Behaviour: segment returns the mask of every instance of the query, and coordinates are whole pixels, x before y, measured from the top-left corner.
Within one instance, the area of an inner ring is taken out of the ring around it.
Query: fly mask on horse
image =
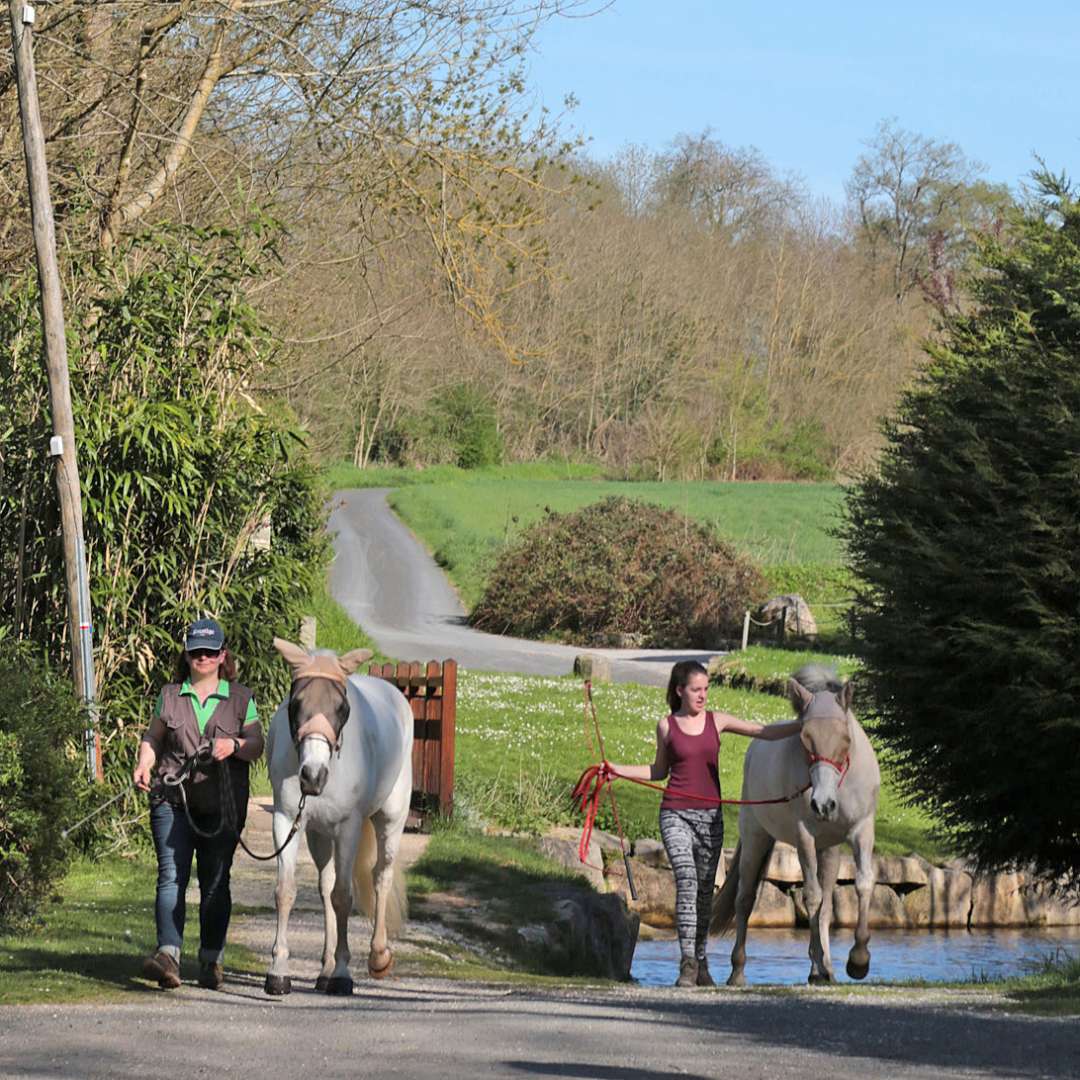
[[[288,704],[289,728],[294,743],[298,748],[300,766],[299,770],[301,793],[311,796],[319,796],[325,786],[333,753],[340,752],[341,733],[349,717],[347,677],[374,654],[369,649],[355,649],[341,656],[322,654],[310,654],[286,641],[275,638],[274,645],[292,668],[293,678]]]

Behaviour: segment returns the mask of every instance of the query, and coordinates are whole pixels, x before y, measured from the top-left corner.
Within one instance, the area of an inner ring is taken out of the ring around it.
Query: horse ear
[[[845,712],[850,710],[853,698],[853,684],[850,679],[843,686],[837,696],[838,701]]]
[[[311,657],[306,650],[284,639],[274,637],[273,642],[274,646],[296,674],[309,665]]]
[[[374,655],[373,651],[369,649],[360,648],[349,651],[338,658],[339,663],[346,674],[351,674],[355,672],[362,663],[368,660]]]
[[[800,714],[807,709],[813,700],[813,694],[794,678],[789,678],[787,686],[787,695],[796,713]]]

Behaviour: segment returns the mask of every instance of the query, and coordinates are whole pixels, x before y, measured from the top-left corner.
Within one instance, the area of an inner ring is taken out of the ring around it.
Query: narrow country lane
[[[331,594],[387,655],[404,660],[456,659],[462,667],[523,674],[564,675],[572,672],[574,656],[585,651],[609,658],[614,681],[665,686],[672,663],[685,658],[705,662],[719,650],[586,649],[477,632],[466,624],[466,611],[439,566],[386,503],[387,489],[361,489],[336,493],[329,524],[334,541],[335,557],[330,573]]]

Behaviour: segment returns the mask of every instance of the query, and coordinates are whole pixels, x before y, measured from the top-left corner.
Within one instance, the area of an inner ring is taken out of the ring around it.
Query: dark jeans
[[[155,799],[151,802],[151,826],[158,864],[155,912],[158,948],[174,953],[178,960],[182,947],[186,913],[185,893],[190,879],[193,856],[197,861],[197,871],[200,890],[200,963],[221,963],[231,912],[230,873],[238,836],[227,826],[217,837],[209,838],[200,837],[192,828],[182,806]],[[210,832],[217,828],[219,815],[193,815],[193,820],[203,832]]]

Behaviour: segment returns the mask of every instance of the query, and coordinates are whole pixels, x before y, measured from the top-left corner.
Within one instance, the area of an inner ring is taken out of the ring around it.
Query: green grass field
[[[456,807],[466,818],[521,832],[539,832],[552,825],[579,825],[568,794],[583,769],[601,759],[585,719],[582,682],[573,679],[503,675],[462,671],[458,684]],[[654,756],[656,722],[667,712],[661,689],[620,683],[594,686],[594,700],[609,762],[627,764],[651,762]],[[931,821],[915,808],[904,805],[885,771],[877,821],[877,851],[886,855],[916,852],[932,860],[947,858],[951,853],[931,838]],[[658,837],[657,817],[660,793],[626,781],[615,784],[620,819],[628,838]],[[708,705],[763,724],[791,718],[792,713],[786,699],[760,693],[712,688]],[[742,761],[749,740],[728,735],[722,741],[720,762],[722,791],[726,797],[738,797],[741,787]],[[737,843],[737,806],[725,806],[725,845]],[[604,800],[597,826],[614,832],[615,824],[610,805]]]
[[[829,531],[837,525],[843,489],[831,484],[636,483],[588,479],[535,478],[508,468],[498,475],[482,472],[435,484],[414,483],[397,489],[389,498],[393,508],[429,548],[457,586],[467,607],[473,607],[482,593],[487,568],[503,547],[550,509],[564,514],[610,496],[623,496],[673,509],[713,527],[718,533],[764,566],[840,566],[840,549]]]

